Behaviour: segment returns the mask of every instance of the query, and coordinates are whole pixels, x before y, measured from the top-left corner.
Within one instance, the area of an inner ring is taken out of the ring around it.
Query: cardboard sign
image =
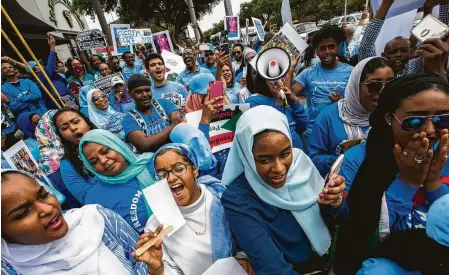
[[[259,19],[252,17],[252,21],[256,29],[257,34],[260,41],[264,41],[265,32],[263,26],[262,21]]]
[[[100,30],[96,29],[92,29],[94,30],[90,30],[78,33],[78,34],[75,40],[78,46],[81,51],[93,49],[98,48],[102,48],[106,47],[106,44],[104,39]]]
[[[121,72],[117,73],[103,77],[97,80],[95,80],[94,85],[94,86],[102,91],[107,94],[111,93],[113,89],[112,82],[112,78],[117,77],[123,78],[122,74],[120,73]]]
[[[395,0],[389,10],[386,17],[387,18],[393,17],[399,15],[404,14],[413,10],[415,10],[424,6],[424,4],[425,0]],[[382,2],[382,0],[373,0],[371,1],[374,14],[378,11],[378,10]],[[410,35],[406,36],[409,37]]]
[[[165,66],[167,73],[173,73],[178,75],[185,70],[186,67],[182,57],[172,52],[167,51],[163,50],[161,54],[164,60]]]
[[[225,18],[224,22],[225,22],[224,26],[226,31],[228,32],[227,36],[228,40],[239,40],[240,38],[240,32],[239,17],[237,16],[225,16]]]
[[[227,149],[231,147],[235,132],[235,126],[240,116],[250,108],[249,104],[237,104],[225,105],[222,111],[215,113],[209,127],[209,141],[212,153]],[[188,113],[186,115],[186,119],[188,123],[196,127],[198,127],[200,120],[201,120],[202,110],[194,112]]]
[[[119,30],[123,30],[130,29],[130,25],[128,24],[111,24],[110,26],[111,30],[111,34],[113,42],[114,50],[115,48],[115,53],[118,55],[120,55],[127,51],[132,51],[132,47],[129,45],[122,45],[119,39],[118,32]]]
[[[152,33],[150,29],[122,29],[117,31],[118,38],[122,46],[123,45],[132,46],[138,44],[152,44],[154,47]]]
[[[168,30],[164,31],[153,34],[153,39],[156,51],[161,54],[163,50],[164,51],[174,52],[174,50],[170,36]]]

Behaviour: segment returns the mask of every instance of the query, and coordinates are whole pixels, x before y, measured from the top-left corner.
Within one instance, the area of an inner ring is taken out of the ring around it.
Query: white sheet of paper
[[[400,15],[419,8],[423,7],[424,5],[425,0],[395,0],[391,7],[390,8],[386,18],[390,18],[395,16]],[[376,13],[380,6],[382,2],[382,0],[371,0],[374,13]]]
[[[163,58],[165,63],[165,67],[171,70],[169,71],[174,73],[179,74],[184,71],[186,67],[182,57],[174,53],[164,50],[163,49],[161,55]]]
[[[226,258],[217,260],[214,264],[207,269],[202,275],[230,275],[228,274],[237,275],[247,275],[247,274],[241,265],[232,257],[228,258]]]
[[[155,183],[148,187],[143,189],[143,193],[149,205],[160,224],[162,224],[165,228],[170,225],[174,226],[174,230],[168,234],[169,237],[174,234],[177,230],[183,226],[186,222],[179,209],[173,197],[172,193],[166,180],[163,180]]]

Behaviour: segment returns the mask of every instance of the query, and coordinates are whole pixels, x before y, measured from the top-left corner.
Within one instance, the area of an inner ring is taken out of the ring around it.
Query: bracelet
[[[155,273],[149,272],[150,275],[160,275],[164,274],[164,264],[161,260],[161,266],[157,271],[156,269]]]

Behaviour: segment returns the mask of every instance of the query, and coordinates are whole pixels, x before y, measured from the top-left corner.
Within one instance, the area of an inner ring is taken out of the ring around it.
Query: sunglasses
[[[368,92],[373,95],[380,93],[382,90],[391,80],[387,81],[374,80],[369,82],[363,83],[363,85],[366,85],[368,89]]]
[[[105,99],[107,96],[104,94],[99,94],[101,95],[96,95],[92,96],[92,102],[96,102],[100,100],[101,99]]]
[[[449,114],[436,115],[430,116],[411,116],[404,118],[401,122],[393,113],[393,115],[396,119],[401,125],[401,129],[405,131],[415,131],[419,129],[430,119],[436,129],[449,129]]]

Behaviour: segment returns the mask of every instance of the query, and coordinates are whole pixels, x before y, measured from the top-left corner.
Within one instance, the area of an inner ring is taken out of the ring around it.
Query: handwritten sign
[[[81,51],[88,50],[96,48],[102,48],[106,47],[105,41],[100,30],[96,29],[92,29],[94,30],[83,31],[85,32],[80,32],[77,36],[75,40],[78,46]]]
[[[112,78],[117,77],[123,79],[122,74],[120,73],[117,73],[103,77],[99,79],[94,82],[95,87],[107,94],[111,93],[113,88],[112,85]]]
[[[132,46],[132,45],[141,44],[153,44],[153,38],[152,33],[150,29],[120,29],[122,30],[117,30],[117,34],[121,45]]]

